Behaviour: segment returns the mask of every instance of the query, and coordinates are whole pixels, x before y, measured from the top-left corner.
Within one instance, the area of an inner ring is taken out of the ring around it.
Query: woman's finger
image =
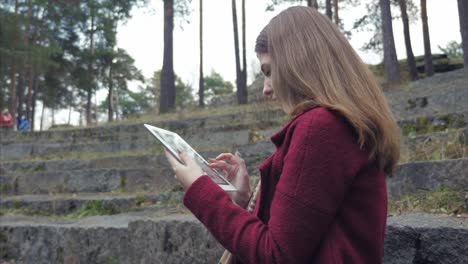
[[[222,160],[217,160],[211,159],[210,161],[209,159],[209,164],[228,164],[226,161]]]
[[[218,162],[216,163],[211,163],[210,162],[209,167],[212,168],[223,170],[229,171],[229,169],[233,166],[225,162]]]
[[[175,172],[182,165],[178,160],[173,157],[171,153],[170,153],[165,149],[164,149],[166,157],[167,158],[169,163],[174,171]]]
[[[181,152],[179,155],[181,159],[187,167],[189,167],[193,164],[198,165],[192,158],[188,156],[186,152]]]
[[[223,153],[219,155],[216,158],[216,160],[227,160],[228,162],[235,163],[237,162],[237,157],[230,153]]]

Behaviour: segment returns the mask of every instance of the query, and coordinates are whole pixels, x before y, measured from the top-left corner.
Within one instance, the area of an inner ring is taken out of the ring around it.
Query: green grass
[[[37,156],[30,156],[24,157],[20,159],[10,159],[2,160],[2,162],[25,162],[40,161],[63,160],[90,159],[96,159],[111,158],[131,156],[154,155],[161,155],[164,153],[162,145],[156,143],[155,141],[155,146],[151,147],[141,150],[131,150],[111,152],[66,152],[57,154],[53,153],[45,155]],[[230,151],[227,147],[223,146],[215,146],[195,146],[198,152],[205,152],[214,151],[223,152]],[[40,172],[45,171],[45,167],[39,165],[31,170],[33,172]]]
[[[454,129],[462,127],[466,125],[462,119],[455,116],[451,114],[447,114],[438,118],[441,122],[437,125],[432,123],[427,116],[422,116],[417,118],[414,122],[401,125],[401,131],[404,136],[413,136],[443,131],[451,129]]]
[[[17,215],[40,216],[46,216],[54,218],[60,218],[62,217],[72,219],[77,219],[89,216],[100,215],[110,215],[115,214],[120,212],[114,207],[106,205],[104,205],[104,202],[100,200],[94,201],[89,201],[82,207],[65,215],[60,215],[55,213],[53,209],[47,210],[43,210],[39,212],[34,210],[30,207],[22,207],[4,208],[0,208],[0,217],[6,215]]]
[[[89,201],[85,203],[86,204],[76,211],[66,215],[67,218],[81,218],[98,215],[111,215],[116,214],[121,212],[115,207],[110,204],[106,204],[104,201],[100,200],[95,200],[93,201]]]
[[[155,202],[148,197],[148,193],[141,193],[137,194],[133,205],[128,209],[122,209],[112,203],[100,199],[88,201],[81,206],[65,214],[57,212],[53,205],[46,210],[37,211],[30,206],[24,205],[19,202],[14,202],[11,208],[0,208],[0,217],[6,215],[46,216],[55,219],[67,219],[65,220],[81,219],[86,217],[102,215],[111,215],[134,211],[146,210],[150,210],[157,216],[163,216],[175,213],[189,213],[178,197],[177,193],[183,190],[180,188],[173,188],[166,191],[161,191],[157,193],[161,200],[156,202]],[[65,197],[61,195],[56,195],[57,199]],[[153,195],[156,193],[150,193]]]
[[[400,215],[400,214],[417,212],[421,213],[442,214],[452,215],[467,214],[468,212],[464,202],[465,196],[467,192],[463,190],[458,190],[442,187],[440,187],[433,191],[422,191],[406,195],[397,200],[389,202],[388,211],[390,215]]]
[[[273,102],[265,102],[263,103],[255,103],[243,105],[230,105],[219,107],[205,107],[207,108],[192,107],[184,109],[180,109],[175,112],[160,114],[154,111],[134,117],[117,121],[100,123],[93,125],[86,126],[86,128],[125,125],[160,122],[166,121],[199,118],[206,118],[227,115],[238,113],[244,113],[259,112],[269,110],[279,110],[280,108],[278,104]],[[81,127],[66,127],[53,128],[53,131],[73,130]]]
[[[465,138],[464,129],[460,129],[456,130],[449,130],[445,137],[428,137],[423,141],[419,141],[418,144],[413,143],[413,149],[409,150],[409,146],[402,145],[400,153],[400,163],[405,163],[413,161],[432,160],[458,159],[468,157],[468,138]]]
[[[155,154],[162,154],[163,150],[162,146],[156,145],[153,147],[142,150],[133,150],[113,152],[66,152],[57,154],[53,153],[45,155],[37,156],[30,156],[21,158],[21,162],[41,161],[50,160],[63,160],[86,159],[95,159],[116,157],[129,156],[135,156]],[[32,169],[34,172],[43,171],[42,169],[46,169],[39,166],[40,167]],[[4,162],[12,162],[19,161],[19,159],[11,159],[7,160],[4,160]]]
[[[30,210],[31,209],[26,207],[24,208],[0,208],[0,217],[7,215],[36,215]],[[49,215],[49,212],[43,212],[45,213],[41,213],[40,215]]]
[[[10,184],[6,183],[1,183],[0,186],[0,194],[8,194],[10,192],[11,188]]]
[[[46,167],[45,164],[41,163],[43,164],[36,165],[33,169],[32,167],[32,172],[42,172],[46,171]]]

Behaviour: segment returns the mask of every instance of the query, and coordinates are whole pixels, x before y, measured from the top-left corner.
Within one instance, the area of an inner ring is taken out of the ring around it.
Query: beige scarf
[[[252,213],[255,207],[256,202],[260,188],[261,182],[259,181],[251,198],[250,199],[250,200],[247,207],[247,211],[250,213]],[[231,264],[233,256],[228,250],[225,250],[223,254],[218,263],[219,264]]]

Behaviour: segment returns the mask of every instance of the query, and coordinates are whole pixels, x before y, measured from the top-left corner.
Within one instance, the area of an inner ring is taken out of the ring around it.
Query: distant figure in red
[[[0,116],[0,128],[12,128],[13,124],[13,119],[10,113],[9,113],[7,109],[6,109],[4,110],[3,110],[1,115]]]

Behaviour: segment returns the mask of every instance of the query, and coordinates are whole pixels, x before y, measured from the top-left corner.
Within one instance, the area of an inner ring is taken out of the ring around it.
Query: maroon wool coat
[[[339,115],[324,108],[315,108],[304,112],[293,119],[281,130],[271,138],[277,149],[275,153],[261,164],[260,169],[262,183],[260,197],[257,201],[256,210],[251,214],[234,204],[226,193],[206,175],[199,178],[189,187],[184,196],[184,204],[207,228],[219,242],[235,256],[234,263],[369,263],[373,264],[382,262],[387,208],[387,194],[384,174],[375,161],[369,161],[367,151],[359,148],[357,137],[350,125]]]

